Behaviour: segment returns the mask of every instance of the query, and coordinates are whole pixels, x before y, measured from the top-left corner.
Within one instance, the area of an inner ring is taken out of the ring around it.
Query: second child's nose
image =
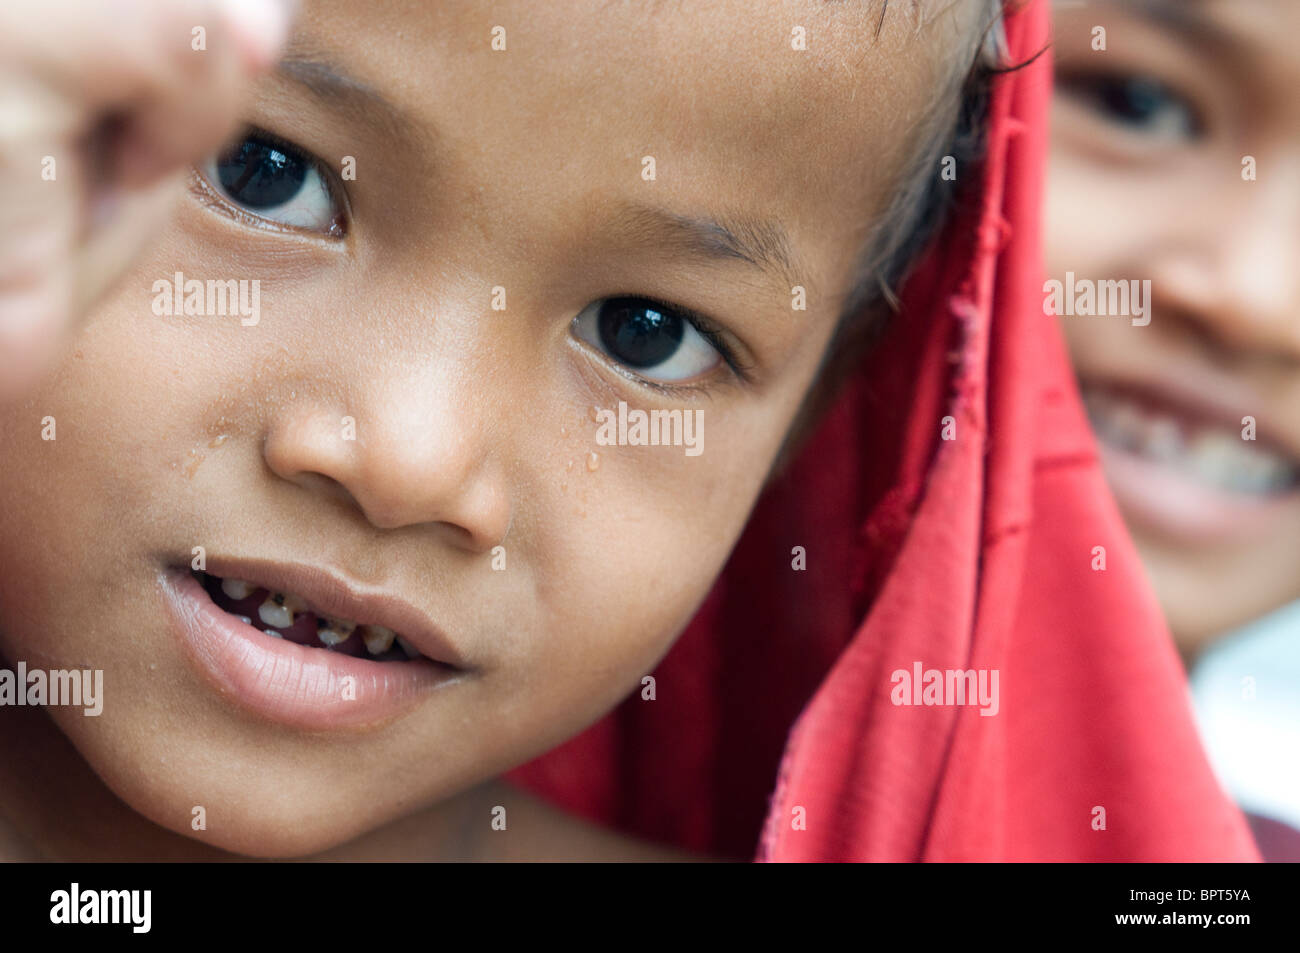
[[[1300,156],[1294,176],[1277,173],[1267,181],[1234,182],[1232,200],[1218,203],[1224,214],[1207,212],[1195,238],[1187,236],[1157,260],[1155,278],[1163,296],[1220,342],[1239,349],[1300,361],[1300,216]]]

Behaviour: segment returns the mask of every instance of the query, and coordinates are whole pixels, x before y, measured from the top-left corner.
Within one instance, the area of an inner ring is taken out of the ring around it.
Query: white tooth
[[[412,659],[419,657],[420,653],[406,640],[402,636],[398,635],[394,637],[398,644],[407,656]]]
[[[282,634],[272,629],[264,629],[263,632],[268,635],[275,638],[279,639],[283,639]]]
[[[1144,415],[1132,403],[1118,402],[1109,416],[1111,433],[1117,443],[1125,448],[1132,449],[1141,445],[1144,433]]]
[[[1294,481],[1295,467],[1271,452],[1243,444],[1233,433],[1217,430],[1201,434],[1190,448],[1189,463],[1200,479],[1219,488],[1246,493],[1265,493],[1284,488]]]
[[[1270,484],[1273,462],[1268,456],[1260,454],[1243,455],[1236,481],[1237,485],[1247,492],[1259,494],[1267,492]]]
[[[1216,486],[1226,486],[1232,478],[1234,467],[1234,459],[1237,449],[1232,438],[1218,430],[1203,433],[1197,438],[1192,447],[1191,460],[1194,471],[1205,481]]]
[[[230,598],[236,600],[241,600],[246,598],[254,592],[256,587],[245,581],[232,578],[222,579],[221,588],[224,594]]]
[[[1238,487],[1247,492],[1251,492],[1256,489],[1257,477],[1259,470],[1259,461],[1248,454],[1235,453],[1232,460],[1233,466],[1228,476],[1229,483]]]
[[[318,619],[317,638],[328,647],[340,644],[348,639],[356,628],[356,624],[345,620],[329,619],[322,617]]]
[[[372,655],[379,655],[391,650],[396,634],[391,630],[379,625],[365,625],[362,630],[362,634],[368,653]]]
[[[1163,461],[1174,461],[1181,457],[1183,452],[1183,442],[1180,428],[1174,420],[1164,417],[1159,417],[1150,422],[1146,429],[1142,449],[1145,454],[1155,459]]]
[[[293,625],[294,613],[289,607],[276,601],[276,597],[272,594],[258,608],[259,619],[266,625],[281,628],[287,628]]]
[[[247,625],[252,625],[252,620],[249,616],[239,615],[235,617],[242,622]]]

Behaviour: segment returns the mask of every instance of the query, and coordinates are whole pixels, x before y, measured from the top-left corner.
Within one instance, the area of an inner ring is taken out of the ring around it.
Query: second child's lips
[[[1245,416],[1255,417],[1258,440],[1300,463],[1300,432],[1284,431],[1274,426],[1275,414],[1269,411],[1277,402],[1264,399],[1254,388],[1232,376],[1216,371],[1208,371],[1199,364],[1169,360],[1144,369],[1139,373],[1093,368],[1079,371],[1081,391],[1095,388],[1112,389],[1139,395],[1144,399],[1173,408],[1177,413],[1239,431]]]
[[[476,668],[473,661],[418,607],[381,587],[363,585],[334,570],[302,564],[208,556],[206,573],[226,579],[239,579],[273,591],[292,593],[307,601],[313,609],[327,616],[366,624],[381,625],[401,635],[423,655],[432,660],[464,670]]]
[[[1094,429],[1107,480],[1128,521],[1188,545],[1239,545],[1279,531],[1285,532],[1300,516],[1300,490],[1294,481],[1300,458],[1296,436],[1279,430],[1266,402],[1242,381],[1225,380],[1224,375],[1171,361],[1140,374],[1080,370],[1080,389]],[[1257,418],[1257,442],[1240,443],[1245,416]]]
[[[1193,545],[1219,545],[1249,543],[1287,524],[1300,509],[1300,503],[1295,494],[1272,498],[1257,499],[1241,495],[1231,495],[1195,484],[1165,465],[1147,460],[1099,441],[1099,451],[1108,484],[1128,521],[1156,530],[1168,537]]]

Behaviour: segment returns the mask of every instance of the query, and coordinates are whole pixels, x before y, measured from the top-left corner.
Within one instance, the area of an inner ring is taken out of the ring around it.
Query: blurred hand
[[[4,0],[0,5],[0,401],[12,400],[32,389],[53,360],[72,326],[139,256],[149,238],[158,233],[184,183],[189,165],[219,147],[232,132],[248,81],[274,64],[289,33],[293,0]]]

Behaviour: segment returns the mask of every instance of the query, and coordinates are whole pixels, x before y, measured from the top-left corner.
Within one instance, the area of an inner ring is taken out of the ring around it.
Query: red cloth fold
[[[1245,820],[1216,784],[1196,736],[1180,663],[1103,479],[1054,317],[1043,314],[1039,221],[1051,75],[1048,54],[996,81],[978,199],[953,217],[904,290],[902,311],[786,474],[769,487],[708,601],[657,670],[658,698],[651,704],[634,695],[599,724],[508,777],[570,810],[637,835],[704,852],[765,860],[1258,860]],[[997,672],[998,714],[982,716],[977,705],[895,705],[893,672],[926,669]],[[1006,15],[1011,60],[1028,61],[1048,45],[1048,5],[1032,1]],[[791,569],[792,547],[806,547],[807,570]],[[953,418],[955,440],[940,439],[945,416]],[[1093,569],[1097,546],[1105,549],[1105,570]]]

